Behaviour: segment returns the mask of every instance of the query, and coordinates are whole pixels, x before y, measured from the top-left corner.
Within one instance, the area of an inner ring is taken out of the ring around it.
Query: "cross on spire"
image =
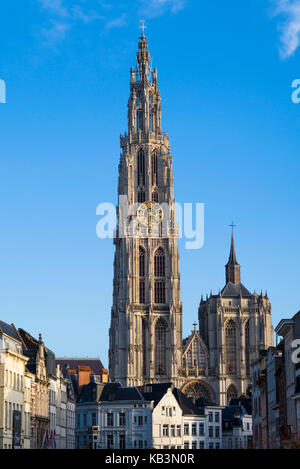
[[[233,230],[236,226],[233,222],[228,226],[231,227],[233,233]]]
[[[145,20],[143,19],[141,20],[140,21],[141,25],[140,27],[142,30],[142,35],[144,36],[145,29],[146,27],[144,23],[145,23]]]

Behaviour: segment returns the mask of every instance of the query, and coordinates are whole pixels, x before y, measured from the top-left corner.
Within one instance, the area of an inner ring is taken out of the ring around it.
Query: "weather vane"
[[[233,222],[228,226],[232,228],[232,233],[235,226],[236,228],[236,226]]]
[[[145,23],[145,20],[144,19],[139,21],[141,22],[139,23],[142,23],[140,27],[142,29],[142,33],[144,36],[144,32],[146,27],[144,23]]]

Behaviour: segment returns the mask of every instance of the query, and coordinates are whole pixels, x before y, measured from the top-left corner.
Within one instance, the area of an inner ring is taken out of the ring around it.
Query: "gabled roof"
[[[221,292],[221,296],[224,297],[238,297],[242,296],[243,297],[251,297],[252,295],[250,291],[241,283],[234,284],[230,282],[228,282]]]
[[[154,401],[154,407],[158,404],[169,388],[173,388],[173,384],[170,382],[168,383],[160,383],[150,384],[143,386],[138,386],[137,388],[141,393],[145,400],[150,401]]]
[[[5,334],[10,337],[19,342],[21,342],[20,338],[18,335],[14,326],[9,324],[5,322],[0,320],[0,333],[1,331]]]
[[[178,403],[182,410],[184,416],[185,415],[203,415],[200,409],[196,406],[191,398],[189,398],[182,393],[178,388],[173,388],[173,393]]]

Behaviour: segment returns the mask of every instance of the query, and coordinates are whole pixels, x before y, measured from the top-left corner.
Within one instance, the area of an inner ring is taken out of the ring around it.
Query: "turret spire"
[[[229,281],[230,282],[235,284],[240,283],[241,279],[240,270],[240,266],[237,261],[234,240],[233,232],[232,230],[231,239],[231,244],[229,258],[228,262],[226,265],[226,285]]]

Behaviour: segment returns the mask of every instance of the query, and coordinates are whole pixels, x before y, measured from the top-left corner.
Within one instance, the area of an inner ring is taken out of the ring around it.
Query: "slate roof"
[[[160,383],[150,384],[143,386],[138,386],[137,388],[141,393],[145,400],[150,401],[154,401],[154,407],[158,404],[167,391],[170,387],[173,388],[173,384],[171,382],[167,383]]]
[[[251,297],[252,295],[250,291],[241,283],[234,284],[230,282],[228,282],[221,292],[221,296],[224,297],[241,297],[239,296],[246,297]]]
[[[60,365],[62,366],[60,367],[67,366],[71,369],[77,369],[78,366],[89,366],[96,376],[97,375],[101,375],[104,368],[103,364],[99,358],[56,358],[56,363]]]
[[[247,398],[247,397],[243,395],[236,399],[231,399],[229,405],[231,406],[235,406],[242,405],[248,415],[252,415],[252,398]]]
[[[16,341],[21,342],[20,338],[17,333],[16,330],[13,325],[12,325],[0,320],[0,329],[2,332],[15,340],[18,340]]]
[[[182,393],[178,388],[173,388],[173,393],[178,403],[182,410],[184,416],[185,415],[203,415],[200,409],[196,406],[191,398],[189,398]]]
[[[242,425],[242,417],[247,414],[247,413],[243,405],[230,405],[222,409],[222,415],[223,431],[232,430],[233,427],[241,427]]]

